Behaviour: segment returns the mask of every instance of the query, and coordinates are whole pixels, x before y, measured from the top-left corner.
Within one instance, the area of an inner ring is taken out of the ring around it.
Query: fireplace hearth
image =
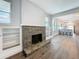
[[[45,34],[45,27],[43,26],[22,26],[22,38],[23,42],[22,40],[23,44],[23,50],[25,48],[29,48],[34,44],[36,44],[45,40],[46,35]]]

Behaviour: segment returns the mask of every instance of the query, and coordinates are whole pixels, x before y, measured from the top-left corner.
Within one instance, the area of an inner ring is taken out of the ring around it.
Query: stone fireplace
[[[29,48],[30,47],[34,44],[36,44],[45,40],[46,35],[45,34],[45,27],[41,26],[22,26],[22,38],[23,42],[22,40],[23,44],[23,50],[25,48]],[[37,37],[36,38],[36,36],[37,36]],[[35,39],[35,40],[34,41],[34,39]]]

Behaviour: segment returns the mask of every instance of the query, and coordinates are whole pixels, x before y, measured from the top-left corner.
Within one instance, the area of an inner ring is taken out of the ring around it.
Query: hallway
[[[78,38],[79,38],[78,36],[71,37],[65,36],[58,35],[60,36],[58,36],[54,37],[51,42],[51,49],[53,50],[50,50],[52,53],[52,56],[50,56],[50,59],[75,59],[79,59],[78,54],[79,56],[79,44],[78,46],[79,42]],[[53,51],[54,52],[52,52],[52,51]],[[53,58],[52,57],[53,55]]]

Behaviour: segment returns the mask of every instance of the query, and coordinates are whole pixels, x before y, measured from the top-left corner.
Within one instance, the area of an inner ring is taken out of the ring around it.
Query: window
[[[52,26],[53,32],[57,32],[60,26],[57,20],[59,19],[55,18],[52,18]]]
[[[49,35],[49,22],[48,17],[45,17],[45,21],[46,31],[46,37],[50,36]]]
[[[45,17],[45,21],[46,31],[46,37],[48,37],[52,35],[52,21],[48,18],[50,17]]]
[[[0,23],[10,23],[10,8],[11,6],[9,0],[0,0]]]

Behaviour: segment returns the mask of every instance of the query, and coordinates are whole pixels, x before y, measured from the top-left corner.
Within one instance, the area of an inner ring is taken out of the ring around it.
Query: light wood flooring
[[[46,56],[45,59],[79,59],[79,36],[69,37],[71,36],[67,36],[57,35],[59,36],[54,36],[56,37],[52,38],[50,46],[50,49],[48,49],[49,51]],[[12,58],[15,59],[27,59],[23,57],[15,57],[17,58]],[[38,59],[40,59],[39,57]],[[42,59],[43,59],[43,58],[42,57]]]
[[[70,37],[66,36],[60,36],[62,35],[54,37],[54,39],[52,39],[51,43],[51,47],[52,51],[54,51],[52,54],[54,55],[53,58],[54,59],[79,59],[79,55],[78,57],[79,53],[79,36]],[[51,57],[50,55],[50,59],[52,59]]]

